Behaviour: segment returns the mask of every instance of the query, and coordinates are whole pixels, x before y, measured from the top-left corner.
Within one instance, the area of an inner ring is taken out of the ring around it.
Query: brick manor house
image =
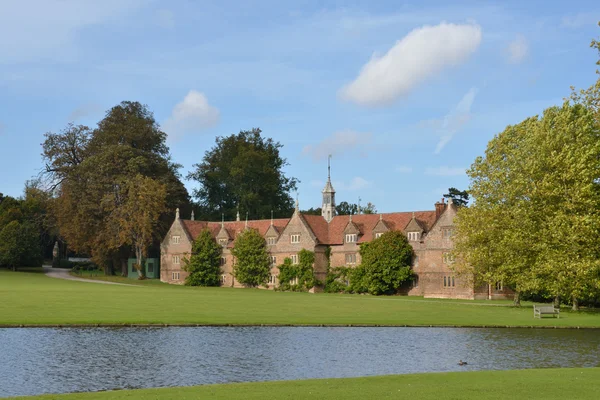
[[[223,246],[221,285],[225,287],[243,287],[233,276],[234,257],[231,252],[236,236],[245,229],[255,229],[265,238],[272,265],[268,288],[272,289],[278,285],[278,267],[287,256],[294,262],[298,261],[297,253],[303,248],[315,252],[314,272],[318,280],[325,282],[327,264],[326,247],[331,247],[330,260],[331,267],[360,265],[361,260],[359,252],[360,244],[370,241],[391,230],[399,230],[405,233],[414,250],[413,269],[417,277],[413,284],[404,290],[404,294],[432,298],[495,299],[512,297],[512,292],[501,285],[474,287],[461,278],[455,276],[450,268],[452,244],[453,222],[457,209],[451,200],[446,204],[443,199],[435,204],[433,210],[425,211],[385,213],[378,214],[335,215],[335,192],[328,173],[328,180],[322,192],[322,215],[305,215],[300,212],[297,201],[293,215],[289,218],[280,219],[240,221],[239,212],[235,221],[210,222],[194,220],[193,213],[190,220],[181,219],[177,209],[175,220],[161,244],[161,281],[174,284],[183,284],[187,275],[183,268],[185,259],[191,252],[193,242],[203,229],[208,228],[217,242]]]

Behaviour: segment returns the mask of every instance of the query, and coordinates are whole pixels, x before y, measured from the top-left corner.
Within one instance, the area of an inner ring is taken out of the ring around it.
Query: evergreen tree
[[[234,266],[234,275],[238,282],[248,286],[254,287],[266,284],[270,273],[270,263],[265,240],[255,229],[247,229],[237,236],[232,252],[236,259]]]
[[[185,265],[183,269],[189,273],[184,284],[191,286],[219,286],[220,282],[220,264],[222,252],[222,247],[217,244],[209,229],[203,229],[193,243],[191,256],[189,260],[184,260]]]

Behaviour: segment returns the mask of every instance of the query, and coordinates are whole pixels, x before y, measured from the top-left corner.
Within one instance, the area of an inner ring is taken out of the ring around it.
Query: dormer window
[[[378,232],[376,233],[375,234],[375,239],[376,239],[380,238],[383,234],[382,232]]]
[[[300,234],[292,234],[291,236],[290,234],[291,242],[292,243],[300,243]]]
[[[446,239],[450,239],[453,235],[453,229],[451,228],[443,228],[442,232],[443,234],[443,238]]]
[[[227,246],[228,242],[228,239],[224,238],[220,238],[218,241],[219,245],[223,246]]]
[[[277,238],[275,237],[268,237],[267,240],[267,244],[270,245],[275,245],[277,240]]]
[[[172,236],[172,243],[175,244],[179,244],[180,242],[180,236]]]
[[[419,241],[420,239],[420,232],[408,232],[407,236],[409,241]]]
[[[346,234],[345,237],[345,242],[348,243],[356,243],[357,241],[357,234]]]

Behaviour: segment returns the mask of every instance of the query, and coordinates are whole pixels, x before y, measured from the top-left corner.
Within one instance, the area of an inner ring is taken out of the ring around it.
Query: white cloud
[[[332,184],[336,190],[340,191],[355,191],[362,190],[371,186],[372,183],[361,177],[355,177],[348,183],[341,181],[336,181],[332,182]]]
[[[382,58],[375,55],[362,69],[358,77],[340,90],[339,96],[344,100],[367,106],[378,106],[387,105],[399,98],[406,95],[419,84],[447,67],[460,64],[466,60],[479,46],[482,35],[480,26],[475,24],[456,25],[445,22],[435,26],[425,26],[415,29],[402,39],[397,42]]]
[[[174,28],[175,24],[175,20],[174,15],[172,11],[167,9],[161,9],[156,12],[157,23],[160,27],[168,29]]]
[[[430,167],[425,170],[425,174],[429,175],[440,176],[458,176],[466,174],[466,168],[456,167],[440,166],[442,167]]]
[[[413,167],[403,166],[400,166],[396,167],[396,172],[398,172],[404,174],[411,173],[413,169],[411,168]]]
[[[195,90],[191,90],[185,97],[182,102],[178,103],[174,108],[171,115],[163,125],[164,129],[168,134],[171,139],[175,138],[189,132],[203,130],[211,127],[217,124],[220,117],[220,113],[218,109],[210,105],[205,95]]]
[[[478,92],[477,88],[473,87],[466,93],[455,107],[441,120],[429,120],[421,123],[437,129],[440,136],[440,138],[436,146],[434,153],[438,155],[446,145],[464,125],[468,123],[472,117],[471,108],[475,98]]]
[[[508,45],[507,49],[508,57],[508,61],[513,64],[517,64],[522,62],[527,56],[529,51],[529,46],[527,41],[523,35],[517,35],[517,37]]]
[[[303,154],[307,155],[311,155],[314,160],[321,160],[326,158],[330,155],[347,154],[352,151],[359,150],[364,154],[365,146],[372,142],[372,133],[363,133],[350,130],[346,130],[333,133],[331,136],[325,138],[319,143],[315,145],[308,145],[303,148]]]

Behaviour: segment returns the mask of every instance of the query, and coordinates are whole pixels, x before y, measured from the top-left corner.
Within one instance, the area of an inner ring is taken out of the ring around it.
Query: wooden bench
[[[560,309],[555,307],[552,305],[534,305],[534,318],[538,317],[539,318],[541,319],[543,315],[550,315],[555,316],[559,318]]]

